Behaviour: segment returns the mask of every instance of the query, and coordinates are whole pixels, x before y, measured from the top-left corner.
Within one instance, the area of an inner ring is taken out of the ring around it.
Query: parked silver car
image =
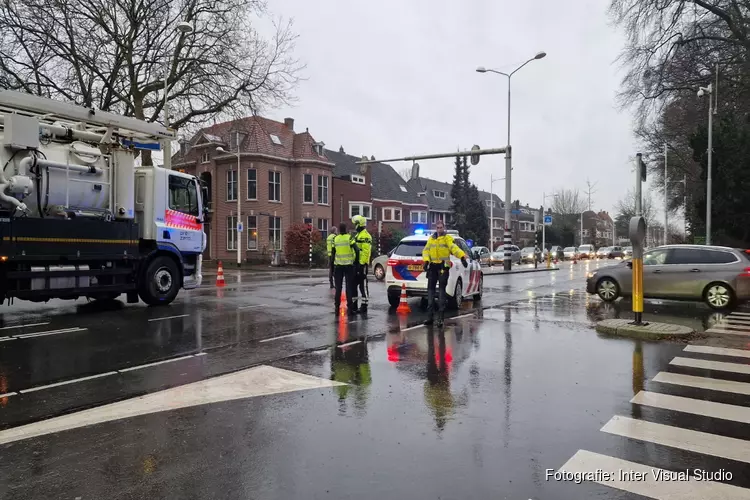
[[[726,247],[687,245],[668,245],[655,248],[644,253],[643,264],[643,287],[644,297],[678,300],[704,300],[711,309],[724,309],[738,302],[750,299],[750,252]],[[603,268],[587,274],[587,293],[597,294],[603,301],[611,302],[622,296],[630,296],[632,292],[632,261],[628,260],[614,266]]]
[[[371,266],[373,274],[378,281],[383,281],[385,277],[385,273],[387,268],[387,262],[389,257],[393,251],[393,249],[386,254],[381,255],[371,261]]]

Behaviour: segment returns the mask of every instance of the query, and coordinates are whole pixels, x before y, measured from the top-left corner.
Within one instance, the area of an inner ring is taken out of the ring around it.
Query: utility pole
[[[664,144],[664,235],[663,244],[666,245],[668,244],[668,235],[667,237],[668,229],[668,175],[667,152],[668,146],[666,142]]]

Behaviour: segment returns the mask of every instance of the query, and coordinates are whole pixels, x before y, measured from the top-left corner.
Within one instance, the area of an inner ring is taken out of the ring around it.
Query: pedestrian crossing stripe
[[[708,370],[709,376],[703,376],[665,371],[657,373],[647,390],[641,390],[630,400],[632,404],[740,424],[750,424],[750,407],[716,402],[697,396],[693,398],[657,392],[661,384],[682,386],[702,391],[713,391],[750,396],[750,383],[720,378],[723,374],[750,374],[750,350],[711,346],[689,345],[683,349],[687,353],[720,356],[747,360],[743,362],[714,361],[695,357],[676,357],[670,361],[669,366],[678,366],[684,369]],[[733,474],[724,470],[706,472],[710,477],[693,477],[694,469],[688,469],[686,481],[658,479],[662,473],[670,479],[674,472],[585,450],[578,450],[558,471],[581,476],[585,480],[646,497],[658,499],[703,500],[750,499],[750,489],[731,484]],[[651,444],[732,461],[750,464],[750,441],[676,426],[669,420],[670,425],[615,414],[600,430],[605,433]],[[643,472],[642,478],[623,478],[619,471]],[[590,471],[598,471],[595,478]],[[653,455],[645,454],[647,461]]]

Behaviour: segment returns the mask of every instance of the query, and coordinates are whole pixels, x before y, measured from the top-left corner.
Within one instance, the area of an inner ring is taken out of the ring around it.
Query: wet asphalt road
[[[565,264],[556,272],[485,277],[485,297],[480,304],[467,303],[441,331],[418,326],[425,317],[416,300],[409,301],[414,312],[404,320],[388,309],[383,283],[370,282],[372,301],[367,317],[342,322],[332,314],[332,296],[325,278],[269,274],[255,278],[228,271],[228,286],[221,291],[209,286],[183,295],[168,309],[121,304],[21,304],[5,310],[0,325],[0,412],[0,468],[0,498],[171,498],[219,499],[292,498],[640,498],[631,489],[551,480],[545,472],[580,463],[579,449],[634,463],[673,470],[694,467],[733,472],[732,485],[750,487],[750,452],[743,443],[750,438],[743,411],[750,403],[744,387],[706,391],[680,384],[652,381],[662,372],[750,383],[750,370],[733,367],[734,372],[669,364],[675,357],[746,365],[743,357],[684,351],[685,343],[651,343],[600,337],[590,327],[604,317],[627,317],[630,303],[604,304],[584,293],[584,274],[598,263]],[[709,440],[700,450],[623,436],[623,430],[599,431],[615,416],[633,418],[742,441]],[[194,406],[185,402],[194,397],[215,397],[212,389],[197,383],[218,375],[236,373],[258,366],[272,367],[267,379],[253,379],[253,389],[262,392]],[[739,406],[728,419],[713,418],[716,408],[699,415],[629,401],[642,390]],[[699,305],[647,303],[646,320],[680,322],[701,331],[726,318]],[[132,398],[179,386],[184,391],[167,399],[170,410],[121,418],[122,405],[138,405]],[[69,418],[54,432],[23,440],[11,433],[54,417]],[[104,408],[112,421],[81,427],[79,415]]]

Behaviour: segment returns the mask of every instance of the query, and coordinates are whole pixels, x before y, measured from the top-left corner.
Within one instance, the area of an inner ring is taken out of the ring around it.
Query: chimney
[[[187,152],[188,144],[187,140],[183,137],[179,138],[180,153],[183,158],[185,156]]]
[[[344,154],[345,152],[343,146],[340,146],[339,151],[339,153]]]
[[[285,126],[291,131],[293,132],[294,130],[294,119],[292,118],[285,118],[284,121]]]
[[[374,162],[375,158],[373,154],[370,159],[372,162],[373,160]]]
[[[418,179],[419,177],[419,165],[418,163],[414,163],[411,170],[411,179]]]

